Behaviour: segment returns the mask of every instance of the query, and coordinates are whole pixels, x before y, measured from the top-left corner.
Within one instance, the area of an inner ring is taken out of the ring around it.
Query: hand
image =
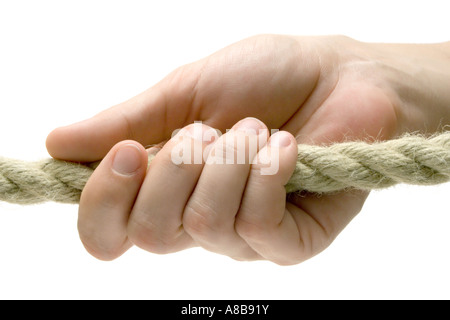
[[[83,191],[80,203],[79,226],[80,236],[88,251],[103,259],[114,258],[134,244],[153,253],[169,253],[196,246],[241,260],[267,259],[282,264],[297,263],[303,252],[298,223],[303,210],[291,205],[286,205],[286,194],[284,186],[294,171],[297,155],[296,139],[288,132],[280,131],[271,136],[268,144],[269,131],[263,123],[253,118],[246,118],[235,125],[230,131],[219,137],[215,130],[205,125],[198,124],[187,126],[163,146],[153,159],[142,184],[141,180],[145,172],[145,153],[142,146],[132,141],[121,142],[109,153],[96,170]],[[104,207],[106,198],[109,202],[120,195],[121,201],[108,210]],[[122,213],[113,216],[109,214],[112,210]]]
[[[291,196],[285,206],[292,218],[290,226],[296,225],[298,237],[289,238],[294,244],[278,254],[262,253],[245,240],[244,232],[238,233],[242,247],[246,243],[257,254],[231,253],[225,249],[223,237],[214,244],[212,240],[199,244],[189,232],[180,229],[175,242],[173,234],[160,234],[158,227],[166,221],[150,201],[139,201],[148,185],[145,169],[146,153],[143,146],[167,141],[174,130],[200,119],[205,125],[224,131],[243,118],[250,116],[258,118],[270,129],[279,128],[294,135],[297,143],[326,143],[348,139],[389,139],[401,133],[404,128],[420,127],[420,108],[405,113],[404,90],[397,90],[399,81],[388,54],[392,48],[376,47],[342,37],[301,38],[286,36],[258,36],[234,44],[204,59],[177,69],[155,86],[126,102],[107,110],[88,120],[66,127],[56,129],[48,137],[47,146],[51,156],[68,160],[89,161],[104,159],[89,181],[82,195],[79,224],[80,235],[84,244],[92,254],[101,259],[114,259],[135,243],[153,252],[171,252],[197,245],[240,259],[265,258],[281,264],[297,263],[311,257],[326,248],[360,210],[367,196],[366,192],[346,192],[318,197],[314,195]],[[130,155],[124,165],[133,174],[117,175],[112,169],[113,159],[121,159],[116,152],[124,147],[135,152],[135,162]],[[266,237],[263,248],[277,250],[269,245],[271,221],[260,220],[261,237]],[[286,177],[290,164],[287,159],[276,178],[275,187]],[[132,220],[139,204],[140,229]],[[428,128],[436,126],[434,117],[424,117]],[[173,198],[159,198],[167,200],[167,205],[179,205],[173,192]],[[219,205],[208,209],[220,212],[227,207]],[[166,185],[161,185],[159,192],[171,192]],[[150,169],[147,176],[158,175],[157,170]],[[185,184],[186,190],[191,187],[181,178],[178,184]],[[160,152],[171,149],[169,142]],[[185,218],[180,218],[173,223],[172,228]],[[160,160],[158,167],[164,168],[164,161]],[[399,82],[405,86],[413,81]],[[281,200],[272,204],[281,206]],[[279,209],[274,217],[279,217]]]

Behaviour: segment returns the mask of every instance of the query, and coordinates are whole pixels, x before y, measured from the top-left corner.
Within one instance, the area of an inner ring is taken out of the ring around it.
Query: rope
[[[326,146],[298,145],[298,158],[295,170],[286,187],[287,192],[307,191],[318,193],[327,193],[350,189],[361,189],[366,190],[387,188],[399,183],[418,185],[435,185],[450,181],[450,131],[427,138],[417,135],[409,135],[396,139],[382,142],[368,143],[359,141],[339,143]],[[68,203],[78,203],[84,186],[99,162],[85,164],[69,162],[53,159],[30,162],[0,157],[0,201],[4,201],[18,204],[31,204],[49,201]]]

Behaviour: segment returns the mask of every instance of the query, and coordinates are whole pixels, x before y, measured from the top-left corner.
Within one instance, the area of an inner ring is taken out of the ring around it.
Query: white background
[[[2,156],[31,160],[48,157],[44,139],[53,128],[87,118],[148,88],[178,66],[203,57],[229,44],[255,34],[272,33],[307,35],[344,34],[362,41],[381,42],[431,42],[448,41],[450,26],[448,1],[192,1],[8,1],[0,0],[0,143]],[[300,265],[285,267],[266,262],[240,262],[198,249],[167,255],[156,255],[134,248],[113,262],[101,262],[87,254],[79,241],[76,228],[77,206],[50,203],[36,206],[22,206],[0,203],[0,298],[6,299],[450,299],[450,235],[449,184],[433,187],[399,186],[371,194],[362,211],[327,250]]]

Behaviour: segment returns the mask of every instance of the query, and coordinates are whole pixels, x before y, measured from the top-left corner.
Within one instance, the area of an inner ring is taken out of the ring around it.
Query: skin
[[[446,84],[450,83],[450,43],[432,44],[386,44],[364,43],[342,36],[318,37],[300,37],[280,35],[259,35],[233,44],[203,59],[181,67],[144,92],[87,120],[51,131],[47,139],[47,148],[52,157],[75,161],[90,161],[103,160],[89,180],[81,196],[78,225],[80,238],[89,253],[101,260],[116,259],[134,245],[154,253],[170,253],[196,246],[240,260],[268,260],[281,265],[297,264],[323,251],[360,211],[369,193],[356,190],[321,196],[312,194],[286,195],[284,187],[294,169],[298,143],[321,144],[357,139],[391,139],[407,132],[433,133],[450,123],[450,94]],[[181,145],[190,146],[195,145],[206,154],[206,159],[216,156],[226,140],[251,139],[255,133],[260,133],[261,141],[256,150],[247,149],[248,158],[245,164],[227,164],[207,163],[175,165],[171,160],[172,152]],[[260,175],[268,151],[279,154],[279,171],[273,175]],[[201,134],[216,128],[225,134],[209,140],[195,138],[193,122],[202,120]],[[147,171],[147,152],[156,154]],[[270,129],[282,130],[269,138]],[[173,138],[172,131],[185,128]],[[143,146],[160,144],[147,150]]]

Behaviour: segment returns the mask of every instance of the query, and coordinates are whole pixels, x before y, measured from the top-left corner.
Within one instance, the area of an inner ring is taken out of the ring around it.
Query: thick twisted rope
[[[307,191],[318,193],[328,193],[348,189],[361,189],[366,190],[386,188],[399,183],[418,185],[434,185],[450,181],[450,131],[428,138],[420,136],[407,136],[397,139],[369,144],[364,142],[351,142],[339,143],[327,146],[298,145],[298,158],[295,170],[286,187],[287,192]],[[28,162],[0,157],[0,200],[20,204],[30,204],[51,201],[66,203],[78,203],[82,190],[98,163],[82,164],[50,159],[34,162]]]

